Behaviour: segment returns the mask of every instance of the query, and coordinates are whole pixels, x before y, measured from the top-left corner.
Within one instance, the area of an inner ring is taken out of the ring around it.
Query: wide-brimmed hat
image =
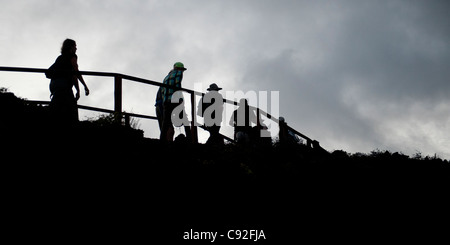
[[[223,89],[221,88],[220,88],[216,85],[218,84],[213,83],[211,84],[210,84],[209,88],[206,90],[211,91],[218,91]]]

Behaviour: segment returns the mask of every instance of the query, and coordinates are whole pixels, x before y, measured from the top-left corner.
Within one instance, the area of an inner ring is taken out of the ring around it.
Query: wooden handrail
[[[82,105],[77,104],[79,105],[76,106],[80,109],[89,110],[99,112],[112,114],[116,112],[113,110],[101,108],[94,107]],[[148,119],[157,120],[157,118],[156,116],[152,116],[139,114],[124,112],[121,113],[124,115],[128,115],[128,116],[141,118]],[[46,101],[30,100],[26,100],[26,103],[33,104],[45,105],[49,105],[50,103],[50,101]]]
[[[164,87],[186,92],[191,94],[191,102],[193,118],[194,118],[195,106],[195,95],[202,96],[204,95],[204,93],[184,88],[177,88],[177,87],[146,79],[118,73],[90,71],[80,71],[81,75],[110,77],[114,77],[114,89],[115,87],[114,96],[114,110],[78,105],[80,109],[90,110],[108,113],[114,113],[119,116],[123,115],[151,119],[157,119],[156,117],[152,116],[122,112],[122,81],[123,79],[155,86]],[[16,67],[6,67],[0,66],[0,71],[21,72],[41,73],[45,73],[47,69],[38,68]],[[289,126],[287,127],[297,135],[303,138],[307,141],[307,145],[310,146],[314,145],[321,148],[318,141],[313,140]],[[278,118],[274,117],[268,113],[256,107],[248,106],[252,109],[265,116],[269,119],[279,124]],[[224,99],[223,102],[238,106],[238,102]],[[32,103],[48,104],[50,102],[42,101],[28,101]],[[191,132],[196,134],[192,137],[195,141],[197,138],[197,132],[194,128]],[[193,119],[191,127],[195,127]]]

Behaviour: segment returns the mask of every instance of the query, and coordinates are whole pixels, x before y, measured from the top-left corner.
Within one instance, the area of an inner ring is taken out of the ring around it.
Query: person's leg
[[[166,142],[171,142],[173,141],[174,131],[171,118],[173,109],[174,109],[174,104],[173,104],[169,102],[165,102],[163,106],[163,119],[162,128],[160,136],[160,140]]]
[[[170,112],[168,112],[168,108],[169,109],[164,103],[163,107],[162,124],[160,136],[160,140],[164,142],[168,141],[167,140],[167,134],[169,127],[169,123],[168,119],[170,116]]]
[[[162,107],[164,106],[160,105],[156,105],[158,106],[155,106],[156,115],[158,122],[158,124],[161,132],[162,129],[163,115],[163,111]]]

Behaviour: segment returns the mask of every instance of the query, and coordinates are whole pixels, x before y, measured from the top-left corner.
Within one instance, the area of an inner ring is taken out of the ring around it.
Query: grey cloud
[[[188,68],[183,84],[192,89],[194,83],[201,82],[205,87],[215,81],[226,90],[280,91],[280,114],[297,129],[318,140],[328,149],[343,149],[354,152],[385,148],[399,150],[424,149],[424,154],[434,154],[433,150],[449,158],[450,152],[442,147],[450,148],[450,139],[437,136],[440,131],[442,136],[448,129],[449,115],[444,113],[449,104],[450,27],[449,5],[448,1],[258,1],[198,1],[13,1],[0,11],[2,20],[8,25],[1,29],[1,47],[9,46],[8,50],[1,49],[0,63],[4,64],[45,67],[49,60],[53,61],[64,38],[72,37],[78,41],[80,65],[81,69],[118,72],[161,81],[174,61],[183,61]],[[128,85],[127,99],[137,113],[151,110],[153,94]],[[97,91],[101,98],[94,97],[96,91],[92,90],[88,103],[106,103],[109,94]],[[110,85],[91,85],[97,90],[111,91]],[[402,124],[402,130],[394,130]],[[16,13],[22,13],[19,20]]]
[[[292,120],[294,125],[324,142],[342,143],[353,142],[351,149],[365,151],[376,148],[390,147],[398,150],[409,148],[398,142],[392,145],[389,134],[395,134],[395,129],[388,130],[380,128],[379,124],[390,125],[389,121],[398,121],[398,117],[402,118],[403,126],[413,125],[422,116],[416,111],[409,110],[413,105],[422,104],[429,106],[438,103],[450,104],[448,96],[449,86],[448,79],[449,49],[448,44],[449,32],[447,27],[449,18],[443,15],[442,8],[415,2],[410,6],[403,2],[380,2],[367,1],[333,6],[328,11],[341,11],[345,13],[331,18],[323,17],[335,23],[319,23],[308,28],[322,30],[326,26],[332,26],[328,33],[315,33],[314,37],[302,38],[301,33],[297,33],[297,43],[305,44],[296,46],[294,42],[283,50],[279,49],[276,56],[268,57],[260,56],[258,61],[252,63],[244,77],[243,81],[254,81],[245,87],[249,90],[252,84],[259,89],[264,88],[281,91],[281,113]],[[448,116],[432,114],[429,118],[420,121],[424,123],[431,121],[448,121]],[[428,139],[426,150],[431,150],[430,144],[441,149],[436,142],[432,143],[425,129],[421,128],[421,137]],[[397,135],[406,142],[420,142],[415,139]],[[315,65],[308,64],[304,56],[312,57]],[[326,144],[332,148],[339,148],[339,145]],[[427,19],[425,24],[418,24],[422,19]],[[304,42],[311,39],[318,42]],[[277,40],[275,36],[271,41]],[[432,30],[427,29],[432,25]]]

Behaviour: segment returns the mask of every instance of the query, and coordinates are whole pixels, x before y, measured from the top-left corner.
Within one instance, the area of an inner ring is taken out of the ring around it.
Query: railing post
[[[196,117],[195,94],[194,92],[191,92],[191,114],[192,118],[191,123],[191,131],[192,139],[193,143],[198,143],[198,138],[196,122]]]
[[[122,79],[121,75],[115,75],[114,78],[114,109],[116,122],[120,124],[121,123],[122,115]]]

